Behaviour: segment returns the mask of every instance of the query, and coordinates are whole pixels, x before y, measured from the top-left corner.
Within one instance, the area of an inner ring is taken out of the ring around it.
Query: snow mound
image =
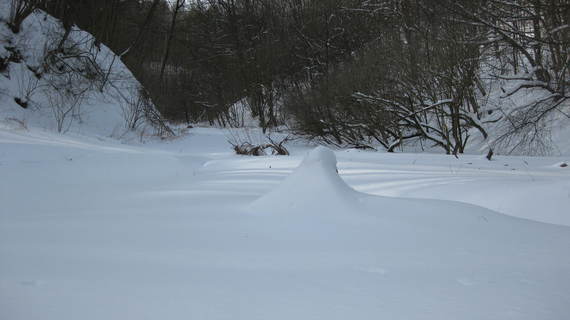
[[[353,211],[358,204],[357,192],[347,185],[338,174],[336,157],[332,150],[325,147],[319,146],[308,153],[295,171],[282,182],[279,186],[255,201],[250,206],[251,211],[263,213],[284,213],[303,212],[304,214],[325,212],[329,214],[341,212]]]

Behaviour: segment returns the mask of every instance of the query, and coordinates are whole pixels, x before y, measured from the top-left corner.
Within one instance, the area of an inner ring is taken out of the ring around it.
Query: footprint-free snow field
[[[560,166],[564,158],[498,157],[492,162],[478,156],[454,157],[424,154],[391,154],[351,150],[334,152],[322,147],[292,145],[292,157],[247,157],[232,155],[222,130],[197,128],[181,139],[135,147],[89,138],[54,135],[37,131],[0,131],[0,319],[12,320],[239,319],[249,320],[334,319],[478,319],[567,319],[570,309],[570,169]]]

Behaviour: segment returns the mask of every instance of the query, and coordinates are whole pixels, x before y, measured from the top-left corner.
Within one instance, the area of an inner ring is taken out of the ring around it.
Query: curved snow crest
[[[284,213],[289,214],[300,213],[304,215],[330,215],[351,213],[358,205],[358,192],[346,184],[338,174],[336,165],[337,161],[334,152],[325,147],[319,146],[308,153],[297,169],[276,188],[252,203],[248,208],[253,212],[264,214],[273,214]]]
[[[314,149],[307,153],[300,166],[300,167],[315,166],[322,166],[328,170],[332,170],[337,171],[337,162],[336,157],[333,151],[328,148],[322,146],[318,146],[318,147]]]

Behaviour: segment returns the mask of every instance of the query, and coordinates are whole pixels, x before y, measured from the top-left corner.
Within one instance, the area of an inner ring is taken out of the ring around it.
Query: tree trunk
[[[173,38],[175,25],[176,25],[176,20],[179,10],[185,5],[185,0],[176,0],[174,7],[173,15],[167,37],[167,41],[165,46],[165,50],[161,64],[160,74],[159,78],[162,83],[164,75],[165,68],[166,66],[170,51],[171,43]]]

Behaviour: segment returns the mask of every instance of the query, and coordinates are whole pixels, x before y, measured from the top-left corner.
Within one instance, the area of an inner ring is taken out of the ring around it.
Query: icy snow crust
[[[187,137],[137,148],[83,137],[62,136],[37,130],[24,131],[0,129],[0,319],[20,320],[113,319],[447,319],[565,319],[570,309],[570,228],[511,217],[471,204],[438,200],[447,197],[483,205],[496,204],[509,214],[567,222],[569,172],[557,165],[567,159],[499,157],[492,163],[481,157],[467,156],[457,159],[441,155],[372,153],[352,150],[333,153],[328,149],[291,145],[291,157],[243,157],[232,155],[222,130],[194,128]],[[525,203],[538,202],[548,193],[550,204],[537,211]],[[430,199],[383,197],[377,195],[422,196]],[[515,197],[517,190],[529,190],[529,194]],[[487,199],[468,198],[475,194]]]

